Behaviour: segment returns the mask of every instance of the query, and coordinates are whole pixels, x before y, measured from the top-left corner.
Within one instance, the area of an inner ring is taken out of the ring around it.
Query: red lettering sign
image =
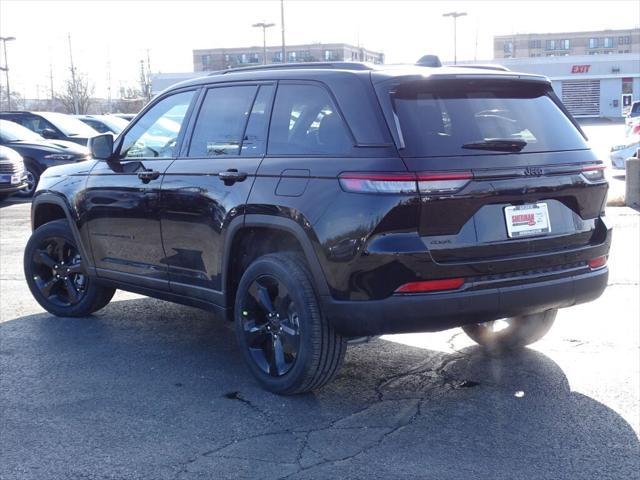
[[[571,71],[572,74],[579,73],[588,73],[591,65],[573,65]]]

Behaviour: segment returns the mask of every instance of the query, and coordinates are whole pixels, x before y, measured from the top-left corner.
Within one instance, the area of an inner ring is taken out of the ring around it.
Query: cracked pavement
[[[334,382],[313,394],[283,398],[261,390],[248,373],[236,348],[232,326],[209,313],[119,291],[110,305],[90,318],[60,319],[44,313],[29,294],[22,274],[22,251],[29,234],[28,204],[10,200],[0,204],[0,479],[207,479],[230,478],[292,479],[360,478],[437,479],[640,479],[639,407],[640,397],[639,321],[640,213],[626,208],[609,208],[607,215],[615,226],[609,288],[597,302],[562,310],[550,334],[531,348],[501,357],[486,356],[458,329],[440,333],[389,336],[349,348],[342,371]]]

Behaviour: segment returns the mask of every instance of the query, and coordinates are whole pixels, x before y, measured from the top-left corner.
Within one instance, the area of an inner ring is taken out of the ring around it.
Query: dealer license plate
[[[505,207],[505,215],[508,237],[513,238],[549,233],[551,230],[548,211],[548,207],[546,203],[539,203],[535,204],[529,204]]]

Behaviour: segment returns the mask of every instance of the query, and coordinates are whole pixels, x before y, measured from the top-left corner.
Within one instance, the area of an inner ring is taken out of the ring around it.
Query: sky
[[[11,88],[27,98],[49,98],[51,71],[55,90],[60,89],[69,74],[69,34],[76,70],[90,78],[97,96],[106,97],[109,83],[115,99],[120,86],[137,86],[140,75],[140,60],[146,61],[148,52],[152,72],[193,72],[192,49],[262,45],[262,31],[250,25],[263,21],[277,23],[267,33],[267,44],[280,45],[280,0],[219,0],[64,0],[0,0],[0,37],[16,36],[16,41],[7,43]],[[452,11],[466,12],[467,16],[458,19],[458,60],[491,59],[493,35],[627,28],[640,27],[640,0],[595,0],[480,1],[357,0],[341,1],[284,0],[286,44],[345,42],[385,52],[387,63],[413,63],[424,54],[438,54],[444,61],[453,59],[453,27],[451,18],[444,18],[441,14]]]

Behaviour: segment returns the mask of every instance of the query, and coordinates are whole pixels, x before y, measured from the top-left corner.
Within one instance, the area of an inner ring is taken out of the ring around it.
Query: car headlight
[[[44,156],[45,159],[59,161],[65,161],[74,159],[74,155],[68,154],[50,154]]]

